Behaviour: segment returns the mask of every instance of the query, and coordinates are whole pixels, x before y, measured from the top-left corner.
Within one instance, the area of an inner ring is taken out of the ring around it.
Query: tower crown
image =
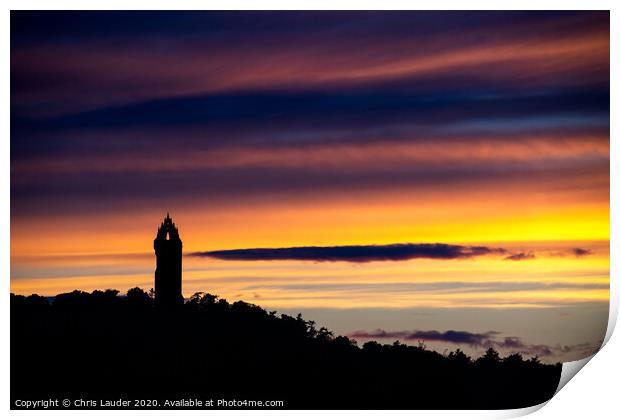
[[[177,227],[168,213],[158,229],[154,244],[156,259],[155,282],[155,297],[157,305],[163,307],[170,307],[179,305],[183,303],[182,288],[182,244]]]
[[[166,217],[163,221],[159,227],[157,232],[156,241],[169,240],[176,240],[180,241],[179,232],[178,234],[178,229],[170,216],[168,212]]]

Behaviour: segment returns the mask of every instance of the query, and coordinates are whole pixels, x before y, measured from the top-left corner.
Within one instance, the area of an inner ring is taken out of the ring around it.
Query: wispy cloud
[[[588,249],[580,248],[574,248],[573,247],[572,252],[574,255],[574,256],[579,257],[587,256],[592,254],[592,251]]]
[[[535,254],[534,254],[530,252],[524,253],[525,252],[522,252],[518,253],[512,254],[504,258],[506,260],[514,261],[518,261],[534,259],[536,258]]]
[[[302,282],[251,285],[244,288],[248,290],[253,290],[257,288],[273,290],[301,290],[308,291],[315,290],[348,291],[366,291],[377,294],[388,292],[401,293],[429,293],[440,291],[443,295],[465,292],[505,292],[559,290],[602,290],[609,289],[609,285],[605,283],[581,282],[545,282],[535,281],[471,282],[463,281],[445,282],[441,281],[435,282],[386,282],[382,281],[375,283],[349,281],[325,282],[326,281],[316,282],[300,281]]]

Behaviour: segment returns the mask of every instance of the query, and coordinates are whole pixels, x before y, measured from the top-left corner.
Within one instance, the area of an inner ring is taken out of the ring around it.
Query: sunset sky
[[[11,12],[11,292],[51,296],[71,290],[153,288],[155,233],[167,210],[177,225],[184,245],[183,296],[202,291],[304,317],[361,341],[424,343],[440,352],[458,347],[477,355],[491,344],[504,354],[516,351],[550,361],[574,360],[594,352],[605,334],[609,296],[609,12]]]

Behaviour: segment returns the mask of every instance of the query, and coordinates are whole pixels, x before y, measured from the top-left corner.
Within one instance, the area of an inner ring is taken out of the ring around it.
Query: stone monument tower
[[[168,213],[159,228],[154,243],[156,258],[155,285],[155,301],[157,306],[164,307],[169,307],[179,305],[183,303],[182,289],[182,242],[179,236],[178,230]]]

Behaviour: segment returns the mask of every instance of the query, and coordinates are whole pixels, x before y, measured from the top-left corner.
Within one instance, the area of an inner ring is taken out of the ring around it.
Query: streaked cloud
[[[70,15],[57,13],[58,19],[92,21],[93,25],[78,31],[70,28],[54,28],[45,22],[45,13],[14,12],[13,46],[11,70],[20,77],[12,78],[12,100],[23,107],[41,97],[57,112],[92,108],[169,97],[226,91],[305,88],[331,89],[352,86],[406,82],[418,86],[444,82],[447,88],[455,78],[480,81],[479,73],[484,73],[485,84],[546,86],[552,83],[582,84],[584,80],[596,80],[608,74],[609,22],[607,13],[547,14],[453,12],[441,15],[433,12],[375,12],[335,12],[324,14],[284,12],[235,14],[212,12],[196,16],[178,15],[189,24],[177,32],[166,31],[157,13],[146,15],[137,24],[138,15],[129,13],[94,18],[93,14]],[[103,28],[111,20],[115,26],[136,25],[137,31],[119,30],[118,34]],[[32,33],[46,33],[45,42],[34,42],[27,28],[40,24]],[[458,30],[458,40],[451,34]]]

